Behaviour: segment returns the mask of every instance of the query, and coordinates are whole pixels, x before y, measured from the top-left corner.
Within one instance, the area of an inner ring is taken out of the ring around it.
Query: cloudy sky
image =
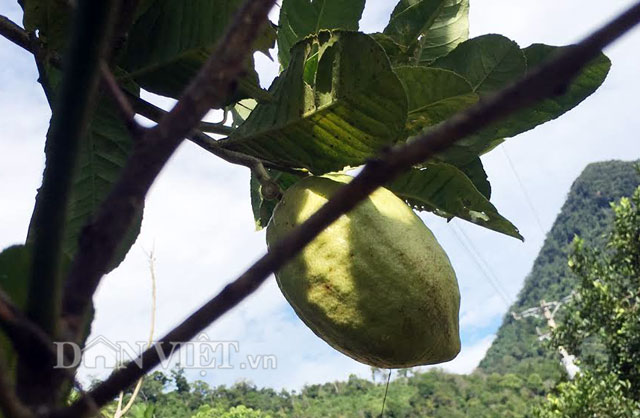
[[[563,118],[515,138],[482,158],[493,186],[492,200],[501,213],[516,224],[526,239],[524,243],[461,221],[447,223],[431,215],[422,216],[449,255],[456,270],[462,294],[461,325],[463,348],[459,357],[441,367],[455,373],[471,373],[486,352],[505,313],[519,291],[547,232],[557,215],[572,182],[589,162],[613,159],[633,160],[640,156],[638,105],[640,64],[640,31],[634,31],[605,51],[614,64],[603,88]],[[103,280],[95,299],[97,312],[92,336],[133,343],[147,339],[150,311],[150,285],[147,252],[154,248],[157,280],[157,337],[169,330],[243,271],[265,251],[264,232],[255,232],[249,200],[249,170],[222,162],[189,143],[184,143],[159,177],[148,198],[141,235],[122,266]],[[206,331],[209,340],[238,342],[239,352],[232,352],[230,369],[216,369],[203,376],[193,369],[189,374],[213,384],[229,384],[245,378],[260,386],[298,388],[305,384],[346,378],[352,373],[370,377],[370,369],[331,349],[301,323],[282,296],[272,278],[262,288]],[[43,146],[50,112],[37,82],[36,70],[30,55],[0,38],[0,156],[0,248],[23,242],[44,163]],[[471,0],[471,36],[500,32],[524,46],[538,42],[556,45],[571,44],[634,2],[627,0],[540,0],[535,2],[507,0]],[[378,31],[383,28],[394,5],[391,1],[369,0],[361,24],[363,31]],[[256,56],[262,84],[268,85],[277,72],[277,66],[262,56]],[[249,369],[247,359],[260,355],[276,356],[276,369]],[[7,1],[0,3],[0,13],[20,23],[21,13],[17,5]],[[103,375],[105,370],[84,368],[83,377]],[[148,98],[167,108],[172,101],[148,94]]]

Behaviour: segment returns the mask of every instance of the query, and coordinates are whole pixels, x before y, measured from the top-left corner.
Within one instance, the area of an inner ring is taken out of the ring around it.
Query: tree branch
[[[90,305],[92,296],[119,243],[131,224],[154,180],[183,139],[187,137],[211,108],[221,107],[225,100],[234,89],[237,81],[244,72],[246,59],[250,52],[250,48],[273,5],[274,0],[250,0],[239,11],[235,20],[207,62],[187,88],[171,111],[166,114],[154,128],[149,129],[141,140],[137,142],[119,180],[101,206],[92,223],[85,227],[80,237],[78,249],[65,284],[63,300],[63,324],[66,339],[77,341],[85,324],[87,310]]]
[[[113,399],[118,393],[159,364],[160,360],[158,353],[162,350],[170,350],[172,343],[188,341],[203,329],[234,307],[263,283],[268,276],[280,268],[323,230],[340,216],[353,208],[370,193],[413,165],[419,163],[444,150],[460,139],[539,100],[556,95],[606,46],[637,24],[640,20],[640,2],[626,12],[578,44],[566,50],[516,83],[436,127],[409,144],[391,150],[379,160],[370,161],[355,179],[344,186],[317,212],[290,233],[235,281],[229,284],[218,294],[136,359],[114,373],[90,392],[98,405],[103,405]],[[83,416],[85,405],[82,399],[70,407],[59,412],[56,416]]]
[[[223,135],[229,135],[234,132],[235,129],[229,126],[223,124],[207,122],[202,121],[204,122],[200,122],[199,127],[201,131],[206,132]]]
[[[19,400],[9,379],[9,372],[6,367],[2,358],[0,358],[0,411],[5,417],[20,418],[29,418],[34,416],[29,409]]]
[[[142,136],[145,129],[135,120],[135,113],[127,97],[118,84],[111,70],[105,61],[100,62],[100,72],[103,84],[109,93],[116,105],[121,117],[134,140],[138,139]]]
[[[31,50],[31,44],[29,36],[25,30],[4,16],[0,15],[0,35],[1,35],[15,44],[27,50]]]
[[[23,361],[28,362],[31,368],[43,368],[49,370],[54,368],[58,360],[58,355],[53,343],[48,335],[21,312],[19,308],[15,306],[7,295],[0,290],[0,327],[5,333],[12,345],[14,350],[17,354],[18,360],[22,359]],[[70,369],[61,369],[65,378],[69,380],[80,393],[89,396],[88,401],[88,406],[92,411],[96,409],[95,403],[91,397],[85,392],[82,386],[75,378],[75,376]],[[65,364],[72,364],[75,360],[65,356]],[[4,391],[0,387],[0,392]],[[6,416],[14,416],[10,414]]]
[[[255,167],[257,163],[262,163],[264,166],[282,171],[290,172],[293,174],[302,174],[301,170],[296,170],[269,163],[248,155],[225,149],[215,140],[200,130],[195,130],[187,138],[192,142],[209,152],[224,160],[233,164],[246,166],[251,169]],[[168,112],[140,98],[125,92],[131,102],[136,113],[141,115],[153,121],[158,122]],[[200,124],[202,128],[202,121]]]
[[[60,312],[62,283],[60,277],[63,237],[69,197],[77,162],[80,139],[84,135],[96,92],[99,78],[99,61],[106,51],[112,11],[112,0],[97,2],[86,0],[80,2],[75,14],[74,23],[68,53],[65,59],[65,70],[53,110],[46,150],[46,165],[33,216],[32,261],[26,309],[27,316],[42,328],[48,335],[55,335],[57,322]],[[38,405],[52,402],[58,391],[47,384],[52,370],[31,369],[26,362],[19,361],[17,385],[19,395],[29,405]]]

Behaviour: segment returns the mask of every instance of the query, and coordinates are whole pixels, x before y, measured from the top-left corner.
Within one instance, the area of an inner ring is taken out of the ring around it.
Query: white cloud
[[[431,366],[428,368],[439,368],[451,373],[464,374],[471,373],[478,365],[486,353],[495,338],[495,335],[488,335],[473,345],[463,346],[459,355],[452,361],[436,366]]]
[[[462,303],[463,307],[460,318],[460,327],[464,329],[483,328],[489,326],[497,317],[501,317],[504,313],[505,307],[501,299],[498,295],[494,294],[480,302],[468,304]]]

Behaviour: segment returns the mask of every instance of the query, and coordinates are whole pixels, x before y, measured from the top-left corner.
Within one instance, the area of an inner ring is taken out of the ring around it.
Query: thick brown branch
[[[59,360],[58,355],[53,343],[48,335],[21,312],[19,308],[14,305],[10,299],[4,292],[0,291],[0,328],[6,335],[11,343],[14,350],[17,354],[18,359],[28,363],[30,368],[41,368],[49,370],[53,369]],[[75,375],[71,369],[59,369],[67,380],[73,383],[74,387],[81,393],[85,393],[79,382],[75,379]],[[75,360],[65,356],[64,364],[72,364]],[[88,406],[94,411],[96,405],[90,397]]]
[[[123,171],[121,177],[102,205],[92,223],[85,227],[80,237],[78,250],[66,281],[63,302],[63,325],[67,339],[77,341],[85,324],[85,315],[90,304],[92,296],[116,249],[142,205],[145,197],[154,180],[183,139],[187,137],[211,108],[221,107],[225,100],[234,89],[237,81],[244,73],[246,58],[250,53],[251,47],[275,0],[250,0],[241,9],[227,33],[219,43],[211,57],[185,91],[175,107],[161,119],[157,126],[147,131],[143,138],[134,145],[134,150]]]
[[[20,418],[27,418],[35,416],[31,412],[20,400],[17,396],[11,383],[9,377],[9,371],[4,363],[4,359],[0,357],[0,411],[5,417]]]
[[[22,28],[4,16],[0,15],[0,35],[1,35],[17,45],[27,50],[31,50],[30,39],[26,31]]]
[[[327,204],[305,222],[289,234],[236,280],[228,285],[216,296],[134,361],[117,371],[90,392],[99,406],[113,399],[124,388],[129,386],[159,363],[158,350],[170,350],[172,343],[188,341],[203,329],[234,307],[263,283],[269,275],[280,268],[325,228],[340,216],[353,208],[369,194],[401,172],[447,148],[460,139],[543,98],[554,96],[590,62],[607,45],[619,37],[640,21],[640,2],[618,18],[577,45],[567,50],[520,81],[430,131],[411,143],[390,151],[381,159],[369,162],[357,177],[338,191]],[[85,403],[81,400],[56,416],[79,416],[84,413]]]

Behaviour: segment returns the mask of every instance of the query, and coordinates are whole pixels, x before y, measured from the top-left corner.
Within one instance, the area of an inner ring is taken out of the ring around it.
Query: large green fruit
[[[301,319],[320,337],[337,350],[365,364],[387,368],[402,368],[448,361],[459,353],[460,345],[458,320],[460,296],[456,278],[447,256],[431,232],[407,205],[387,189],[379,188],[354,210],[342,216],[308,245],[303,251],[276,274],[277,281],[284,295]],[[339,187],[350,180],[350,176],[306,177],[287,190],[276,208],[267,229],[267,245],[273,244],[319,209]]]

